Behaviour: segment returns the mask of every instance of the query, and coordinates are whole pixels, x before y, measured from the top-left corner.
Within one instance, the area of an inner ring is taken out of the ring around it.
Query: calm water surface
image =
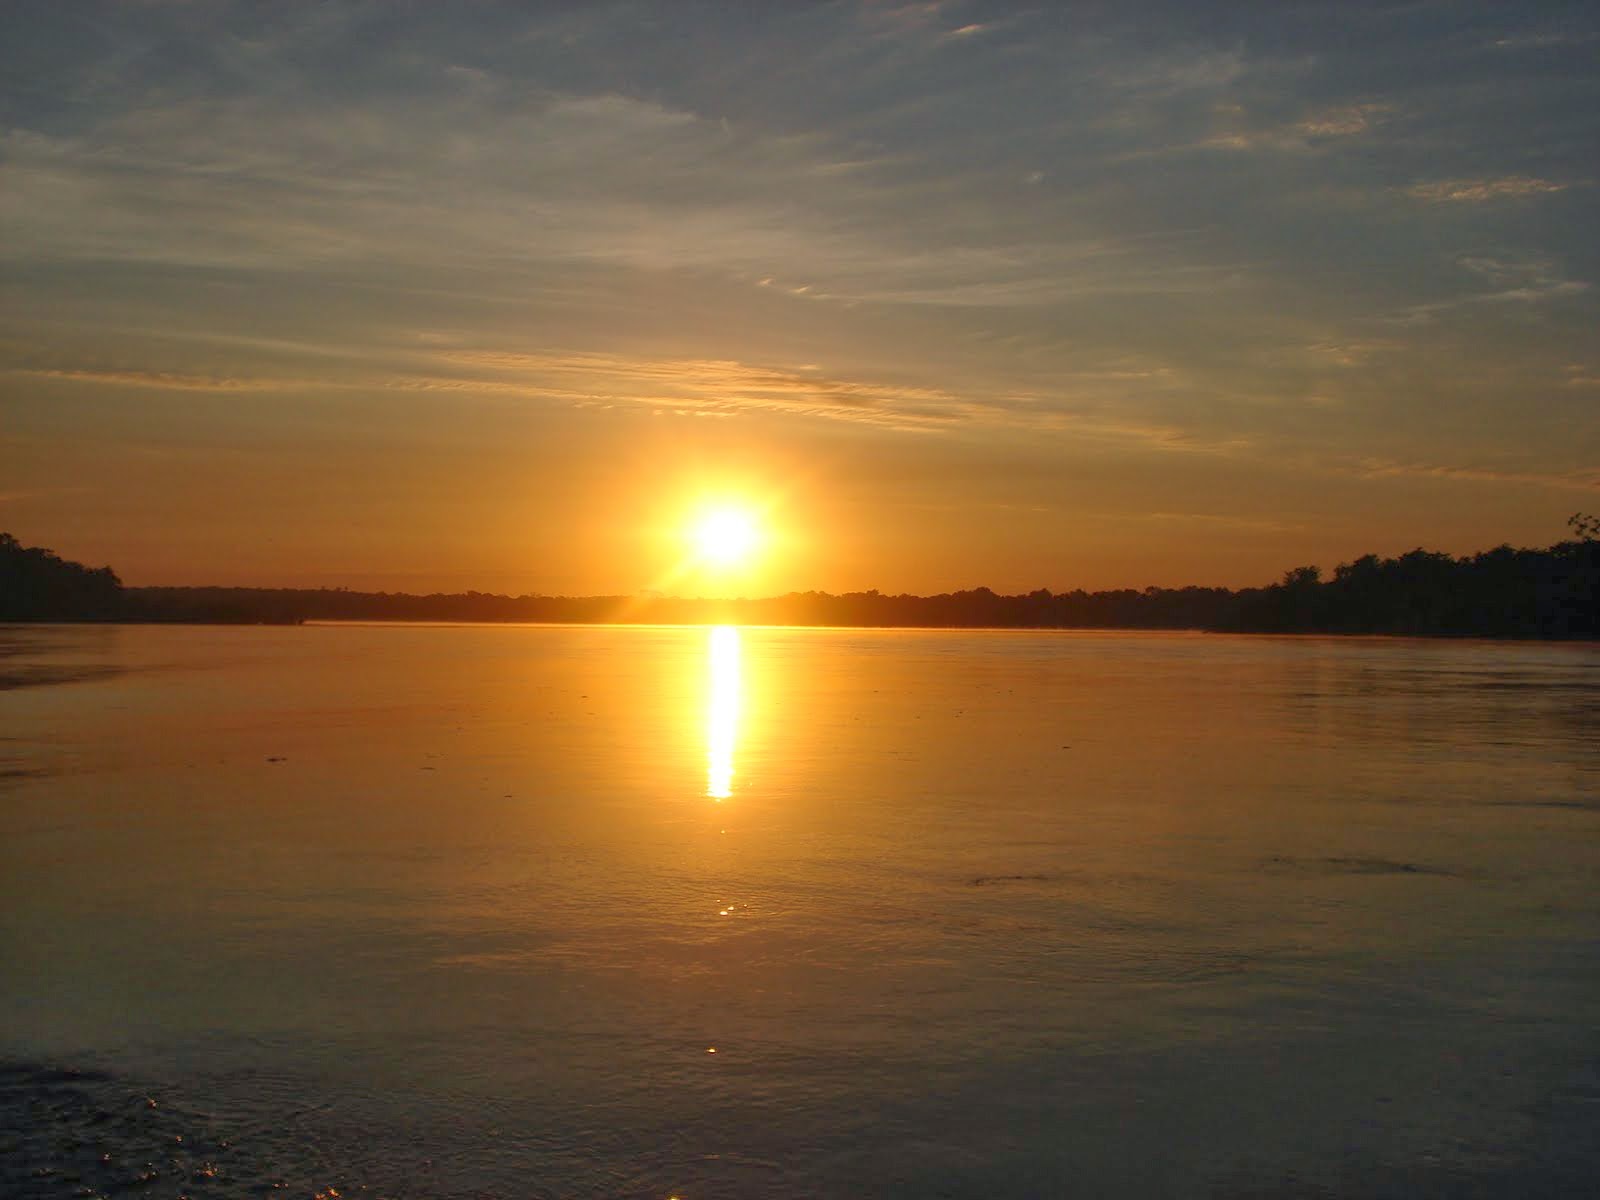
[[[302,628],[0,627],[0,1187],[5,1196],[141,1195],[458,1197],[1584,1195],[1600,1168],[1600,650],[1591,647],[1165,635],[664,628],[307,626]]]

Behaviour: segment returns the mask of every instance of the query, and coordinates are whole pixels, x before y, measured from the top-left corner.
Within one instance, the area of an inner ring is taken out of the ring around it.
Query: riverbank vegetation
[[[710,623],[864,626],[1143,629],[1191,629],[1243,632],[1374,634],[1465,637],[1592,638],[1600,635],[1600,519],[1575,513],[1571,538],[1541,549],[1500,547],[1460,558],[1419,549],[1388,559],[1371,554],[1336,567],[1328,578],[1315,566],[1294,568],[1272,585],[1240,589],[1185,587],[998,594],[985,587],[931,596],[806,592],[765,598],[714,600],[665,597],[500,595],[475,592],[419,595],[345,590],[199,587],[124,587],[109,567],[89,568],[0,533],[0,620],[294,623],[310,620]]]

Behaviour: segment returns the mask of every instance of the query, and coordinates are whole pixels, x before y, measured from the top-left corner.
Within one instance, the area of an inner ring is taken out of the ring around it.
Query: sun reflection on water
[[[710,671],[708,714],[708,749],[707,796],[720,800],[728,798],[732,794],[733,761],[741,704],[742,687],[739,631],[732,626],[718,626],[710,630],[708,655]]]

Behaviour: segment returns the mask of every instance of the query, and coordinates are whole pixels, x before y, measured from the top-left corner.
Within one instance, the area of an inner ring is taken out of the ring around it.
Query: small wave
[[[1394,860],[1377,857],[1347,856],[1330,856],[1310,858],[1298,858],[1283,856],[1273,856],[1264,861],[1268,869],[1334,874],[1363,875],[1403,875],[1459,877],[1460,872],[1446,868],[1401,860]]]
[[[0,1063],[0,1194],[11,1200],[54,1200],[59,1197],[105,1197],[125,1194],[184,1195],[193,1200],[238,1200],[288,1188],[288,1181],[219,1131],[210,1119],[167,1102],[166,1098],[102,1071],[11,1061]]]
[[[20,766],[0,760],[0,781],[33,779],[47,777],[55,773],[47,769],[40,767]]]
[[[976,876],[969,881],[969,886],[982,887],[1018,883],[1044,883],[1053,882],[1061,877],[1040,873],[1031,874],[1001,874]]]
[[[0,691],[11,690],[27,687],[39,687],[91,681],[108,678],[125,673],[121,666],[61,666],[16,664],[0,669]]]

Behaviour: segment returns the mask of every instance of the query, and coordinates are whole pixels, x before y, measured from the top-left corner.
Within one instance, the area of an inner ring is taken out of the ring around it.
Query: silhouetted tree
[[[10,533],[0,533],[0,620],[17,621],[57,620],[112,620],[124,614],[124,597],[121,582],[109,567],[91,568],[61,558],[48,549],[24,546]]]

